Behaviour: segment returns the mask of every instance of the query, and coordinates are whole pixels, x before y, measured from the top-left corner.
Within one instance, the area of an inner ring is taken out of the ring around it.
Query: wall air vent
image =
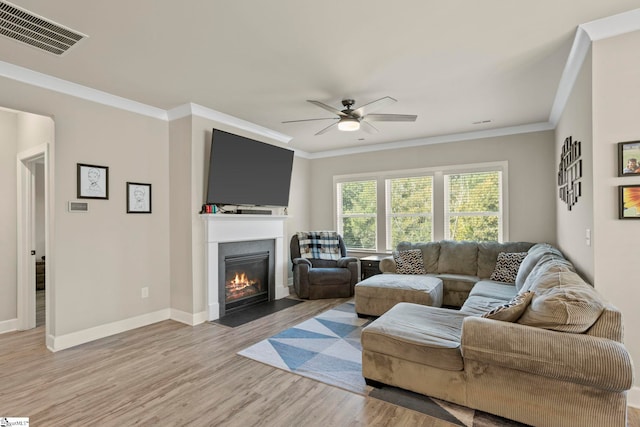
[[[8,2],[0,0],[0,35],[10,38],[56,55],[62,55],[79,41],[87,37],[86,35],[69,29],[52,21],[34,14]]]

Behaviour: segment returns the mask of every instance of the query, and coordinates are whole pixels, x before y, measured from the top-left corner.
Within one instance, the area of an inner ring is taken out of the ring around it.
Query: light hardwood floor
[[[345,299],[331,299],[305,302],[240,327],[230,328],[208,323],[192,327],[169,320],[55,353],[48,352],[44,344],[44,327],[0,335],[0,416],[29,417],[32,426],[178,426],[415,426],[448,427],[452,424],[391,404],[349,392],[235,355],[240,350],[345,301]],[[640,427],[640,411],[632,410],[629,426]]]

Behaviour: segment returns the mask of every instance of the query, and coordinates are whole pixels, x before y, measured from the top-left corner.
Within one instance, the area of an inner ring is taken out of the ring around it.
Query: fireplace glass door
[[[229,256],[225,256],[225,310],[227,313],[236,309],[252,304],[269,300],[269,252],[259,252],[255,253]]]

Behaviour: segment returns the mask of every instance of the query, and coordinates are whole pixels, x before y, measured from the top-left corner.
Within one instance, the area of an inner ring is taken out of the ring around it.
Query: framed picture
[[[82,199],[109,199],[109,175],[108,177],[109,168],[104,166],[91,165],[77,163],[77,198]]]
[[[640,185],[624,185],[619,187],[619,219],[640,219]]]
[[[631,141],[629,142],[622,142],[618,143],[618,176],[629,176],[640,175],[640,141]]]
[[[151,184],[127,182],[126,184],[127,194],[127,213],[145,213],[150,214],[152,211]]]

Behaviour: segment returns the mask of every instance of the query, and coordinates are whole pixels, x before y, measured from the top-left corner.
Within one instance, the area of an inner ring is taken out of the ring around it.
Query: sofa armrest
[[[396,265],[395,261],[393,257],[386,257],[381,260],[379,264],[379,268],[382,273],[396,273]]]
[[[358,259],[354,257],[343,257],[337,260],[337,266],[341,268],[348,268],[350,263],[358,263]]]
[[[295,258],[292,260],[292,264],[295,266],[296,265],[303,265],[307,264],[310,269],[312,267],[312,263],[307,259],[303,258]]]
[[[633,382],[633,370],[630,356],[623,344],[608,339],[579,334],[559,332],[512,323],[477,317],[466,317],[463,322],[461,346],[463,358],[548,377],[618,392],[631,389]]]

